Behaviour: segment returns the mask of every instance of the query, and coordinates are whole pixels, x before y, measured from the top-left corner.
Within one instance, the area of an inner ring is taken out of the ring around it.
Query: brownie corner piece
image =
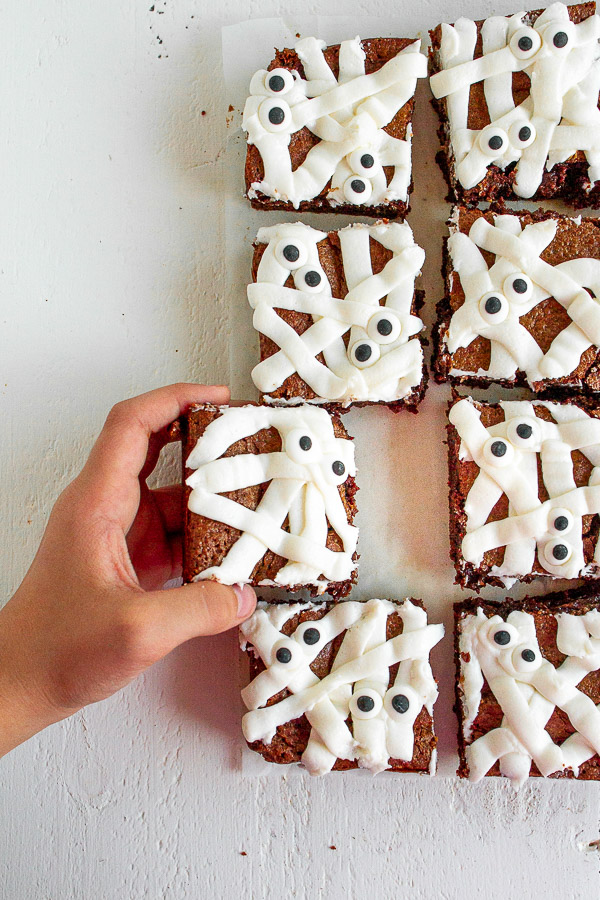
[[[417,78],[426,76],[426,58],[420,51],[420,40],[401,38],[354,39],[330,46],[312,36],[300,40],[293,49],[278,50],[267,70],[259,70],[251,79],[249,96],[244,108],[243,125],[248,141],[245,169],[246,195],[255,209],[326,212],[394,218],[407,214],[412,186],[411,163],[412,116]]]
[[[385,770],[433,775],[436,759],[433,708],[438,688],[428,661],[429,651],[443,637],[443,625],[427,625],[427,614],[420,600],[395,601],[374,599],[367,602],[275,604],[260,601],[255,614],[240,627],[241,646],[249,656],[250,680],[241,695],[248,710],[242,721],[244,736],[250,748],[261,754],[266,761],[281,764],[300,763],[313,775],[322,775],[334,770],[365,768],[376,774]]]
[[[338,415],[308,405],[280,410],[249,403],[239,407],[203,405],[192,409],[184,419],[184,467],[185,497],[183,581],[214,580],[227,584],[244,583],[282,587],[291,592],[307,587],[314,595],[328,591],[336,600],[345,596],[356,581],[357,530],[353,523],[356,512],[354,446]]]
[[[458,719],[459,762],[458,775],[475,782],[486,776],[507,776],[517,788],[530,776],[600,780],[600,764],[600,594],[585,587],[517,601],[507,599],[504,603],[469,600],[455,604],[456,711]]]

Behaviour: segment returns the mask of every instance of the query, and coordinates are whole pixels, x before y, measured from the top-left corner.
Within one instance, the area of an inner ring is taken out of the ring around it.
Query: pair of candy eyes
[[[519,637],[517,632],[509,625],[504,625],[499,628],[495,625],[489,635],[492,646],[497,650],[512,650],[511,659],[514,669],[519,672],[524,672],[533,670],[539,667],[542,661],[539,651],[526,644],[517,644]]]
[[[479,134],[478,141],[481,151],[492,159],[504,156],[510,146],[520,151],[532,145],[536,137],[535,127],[530,123],[523,123],[522,121],[513,123],[508,132],[497,126],[491,125],[484,128]]]
[[[482,452],[484,460],[489,464],[498,468],[508,466],[513,460],[515,450],[535,450],[540,440],[540,430],[535,418],[529,417],[522,417],[509,420],[506,429],[506,437],[491,437],[485,442]]]
[[[529,301],[533,292],[533,284],[530,278],[523,273],[513,273],[505,279],[502,291],[489,291],[479,299],[479,313],[487,323],[496,325],[502,323],[507,318],[510,311],[510,304],[523,304]]]
[[[574,25],[570,22],[554,22],[547,25],[541,33],[529,26],[523,26],[514,33],[510,40],[509,45],[513,55],[519,59],[524,60],[533,58],[543,46],[552,52],[560,54],[570,51],[573,45],[574,31]]]
[[[288,456],[295,462],[301,464],[308,464],[318,461],[323,461],[322,454],[319,446],[314,437],[300,429],[296,429],[287,436],[285,443],[285,449]],[[343,483],[347,478],[346,466],[342,460],[338,459],[334,459],[330,464],[331,476],[328,478],[335,483]]]

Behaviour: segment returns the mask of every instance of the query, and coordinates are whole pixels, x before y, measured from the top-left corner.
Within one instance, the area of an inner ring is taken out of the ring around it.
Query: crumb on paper
[[[336,845],[331,845],[330,844],[329,849],[333,850],[337,850],[337,849]]]
[[[245,851],[240,851],[240,855],[243,856],[247,856],[247,852]]]

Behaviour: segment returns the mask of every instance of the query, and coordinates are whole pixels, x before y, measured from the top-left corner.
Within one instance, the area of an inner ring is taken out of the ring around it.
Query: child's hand
[[[168,590],[161,590],[165,582],[181,574],[182,499],[180,486],[151,491],[145,484],[168,440],[165,428],[190,405],[197,402],[227,403],[229,396],[228,388],[180,384],[156,390],[114,406],[83,470],[57,500],[34,562],[14,597],[0,611],[0,756],[50,723],[61,720],[87,704],[109,697],[179,644],[195,636],[218,633],[240,623],[252,613],[256,600],[253,589],[230,588],[210,581]]]

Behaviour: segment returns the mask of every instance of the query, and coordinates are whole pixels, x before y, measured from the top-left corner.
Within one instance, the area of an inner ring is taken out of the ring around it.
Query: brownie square
[[[430,34],[430,84],[440,121],[439,135],[442,147],[438,157],[453,199],[471,206],[483,201],[560,198],[573,207],[600,207],[600,142],[597,137],[599,94],[597,67],[600,18],[595,15],[595,2],[568,6],[556,2],[546,9],[477,21],[461,18],[454,25],[440,24]]]
[[[249,137],[245,169],[246,194],[254,208],[339,213],[394,217],[403,215],[409,210],[409,195],[412,188],[411,167],[412,119],[417,78],[426,76],[427,60],[420,52],[420,40],[396,38],[353,39],[327,47],[323,41],[309,36],[299,41],[293,49],[278,50],[267,70],[259,70],[252,78],[243,116],[243,128]]]
[[[374,225],[356,224],[327,233],[297,222],[260,228],[252,266],[253,284],[248,286],[248,299],[254,310],[253,323],[260,335],[261,361],[251,373],[255,384],[261,392],[261,402],[277,405],[293,405],[304,400],[333,409],[374,402],[415,411],[427,387],[421,335],[424,325],[418,315],[424,301],[422,291],[415,291],[414,282],[424,260],[424,252],[415,244],[410,227],[405,223],[384,221]]]
[[[437,306],[438,320],[434,338],[436,380],[487,388],[494,383],[507,387],[528,385],[535,392],[558,397],[576,393],[594,394],[600,391],[600,308],[595,297],[600,296],[600,220],[595,218],[573,218],[546,211],[499,213],[456,207],[450,219],[450,236],[445,243],[444,255],[445,297]]]
[[[284,764],[301,762],[312,775],[361,767],[375,774],[389,768],[394,772],[434,773],[436,757],[432,707],[437,697],[437,686],[429,664],[429,651],[443,636],[443,625],[427,625],[427,616],[421,600],[392,601],[375,599],[367,602],[309,603],[284,606],[260,602],[254,615],[240,627],[241,646],[249,656],[250,681],[241,694],[249,711],[243,718],[243,731],[250,748],[261,754],[267,761]]]
[[[600,779],[600,611],[600,594],[582,588],[523,600],[499,603],[468,600],[455,605],[456,714],[458,718],[459,776],[476,782],[487,775],[508,777],[517,788],[530,776],[592,780]]]
[[[598,536],[600,505],[600,410],[568,402],[559,404],[548,401],[502,401],[491,405],[463,397],[450,404],[448,432],[450,531],[451,555],[455,565],[458,584],[478,591],[484,585],[509,587],[516,581],[528,582],[537,577],[594,579],[600,576]]]
[[[191,409],[182,421],[185,496],[183,575],[185,582],[210,579],[227,584],[245,583],[283,587],[292,592],[307,586],[313,595],[326,591],[337,599],[346,595],[356,579],[356,546],[358,529],[352,524],[356,513],[354,446],[339,418],[322,409],[304,406],[283,410],[250,404],[238,407],[202,405]]]

